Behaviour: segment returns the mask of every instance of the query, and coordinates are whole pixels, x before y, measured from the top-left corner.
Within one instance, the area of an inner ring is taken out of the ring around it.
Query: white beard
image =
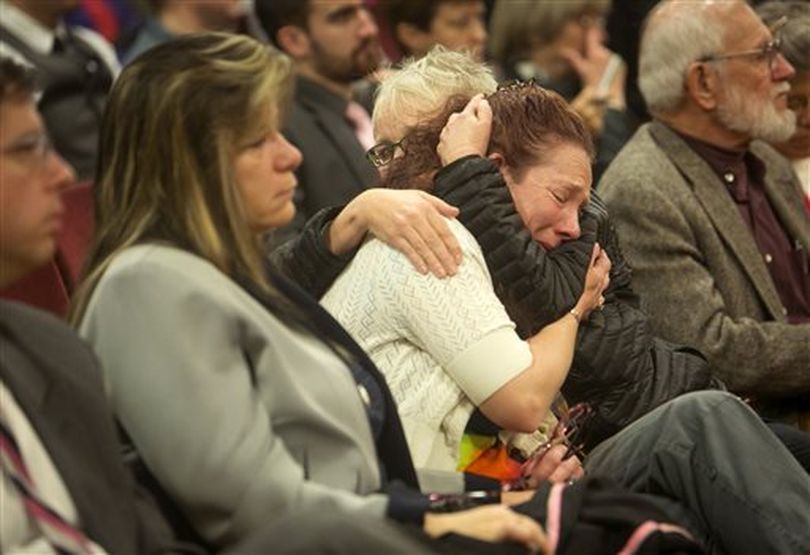
[[[774,143],[786,142],[796,131],[796,115],[792,110],[786,109],[778,111],[773,102],[777,95],[788,90],[790,86],[786,83],[781,83],[773,89],[772,97],[764,101],[757,98],[746,89],[735,85],[728,87],[726,98],[724,102],[718,104],[716,113],[719,121],[727,129],[744,134],[752,138]]]

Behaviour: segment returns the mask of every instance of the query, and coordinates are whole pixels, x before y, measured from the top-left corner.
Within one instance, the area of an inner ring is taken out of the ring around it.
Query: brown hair
[[[580,116],[573,111],[561,96],[540,86],[533,81],[502,84],[496,92],[487,97],[493,112],[493,122],[488,153],[499,152],[517,180],[529,166],[544,162],[544,151],[557,144],[571,143],[581,147],[593,158],[594,148],[591,136]],[[456,96],[449,99],[442,113],[426,123],[418,126],[408,132],[403,142],[404,156],[394,159],[384,177],[383,186],[404,189],[430,185],[423,177],[441,168],[441,162],[436,152],[440,134],[450,115],[455,112],[461,111],[470,99],[462,96]]]
[[[124,68],[109,96],[102,125],[96,186],[96,236],[87,264],[86,277],[74,299],[73,322],[78,322],[98,282],[115,256],[132,245],[153,242],[172,244],[204,258],[229,277],[247,280],[271,295],[274,289],[265,276],[264,259],[255,235],[245,221],[243,202],[234,183],[233,162],[240,149],[266,134],[281,120],[292,95],[292,71],[289,59],[271,47],[245,36],[222,33],[189,34],[152,49]]]
[[[277,38],[278,32],[281,28],[289,25],[296,26],[308,31],[309,0],[254,0],[254,11],[258,22],[273,45],[280,48]]]
[[[431,32],[431,27],[441,4],[467,4],[476,0],[387,0],[382,3],[385,10],[383,13],[392,32],[396,43],[405,54],[413,54],[400,39],[396,29],[399,24],[409,24],[426,33]]]

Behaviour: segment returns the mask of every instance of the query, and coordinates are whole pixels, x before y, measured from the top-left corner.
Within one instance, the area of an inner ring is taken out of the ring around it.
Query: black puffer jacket
[[[583,290],[584,280],[594,243],[598,240],[612,261],[611,282],[605,294],[604,310],[594,312],[580,328],[572,368],[563,386],[563,392],[571,403],[589,401],[595,409],[595,418],[588,426],[587,446],[592,447],[659,405],[685,392],[722,386],[712,378],[705,360],[696,350],[672,344],[653,336],[637,296],[631,289],[631,270],[622,256],[617,237],[601,199],[594,193],[580,220],[581,237],[548,252],[535,242],[517,214],[509,192],[495,164],[482,157],[466,157],[444,168],[436,175],[434,193],[460,209],[460,220],[481,245],[499,297],[523,338],[534,335],[544,326],[560,318],[575,305]]]
[[[356,254],[356,249],[338,257],[330,252],[324,242],[324,235],[332,222],[345,206],[337,206],[321,209],[306,222],[300,232],[292,238],[279,245],[269,236],[266,247],[268,261],[272,266],[315,298],[320,299]]]

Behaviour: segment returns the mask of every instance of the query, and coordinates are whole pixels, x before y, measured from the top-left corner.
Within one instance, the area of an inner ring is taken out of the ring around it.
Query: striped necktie
[[[91,542],[78,528],[67,521],[42,500],[23,460],[17,443],[6,423],[0,406],[0,465],[16,488],[26,511],[33,520],[45,538],[53,547],[57,553],[67,555],[82,555],[92,553]]]

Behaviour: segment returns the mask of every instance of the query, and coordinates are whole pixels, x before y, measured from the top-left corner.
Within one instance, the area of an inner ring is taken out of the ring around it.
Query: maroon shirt
[[[739,211],[742,218],[752,235],[765,262],[785,310],[785,315],[790,323],[810,323],[810,275],[808,254],[798,241],[792,239],[776,215],[767,196],[764,185],[766,170],[765,165],[749,151],[735,151],[723,149],[681,134],[681,136],[698,155],[706,161],[726,186]]]

